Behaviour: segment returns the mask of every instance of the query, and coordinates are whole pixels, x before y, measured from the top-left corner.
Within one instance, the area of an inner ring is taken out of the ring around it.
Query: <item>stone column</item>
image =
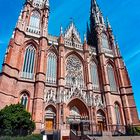
[[[101,79],[103,87],[102,87],[104,92],[105,100],[104,102],[106,103],[107,113],[106,119],[108,119],[108,121],[105,121],[109,123],[106,125],[112,125],[112,113],[113,115],[112,110],[111,98],[110,87],[108,79],[108,74],[106,68],[106,63],[105,60],[106,62],[105,54],[102,52],[101,47],[102,49],[101,39],[100,32],[99,34],[100,30],[98,29],[97,29],[97,39],[98,43],[97,41],[98,47],[98,56],[99,62],[100,72],[99,70],[101,77]]]
[[[62,98],[61,93],[62,95],[64,91],[65,81],[65,66],[64,68],[65,64],[64,55],[65,54],[64,45],[64,40],[63,35],[60,35],[58,42],[59,42],[59,48],[58,52],[59,50],[58,59],[58,68],[57,66],[58,70],[58,91],[60,91],[56,94],[60,94],[61,98]],[[63,102],[62,104],[61,102],[57,104],[58,112],[57,120],[58,122],[57,121],[59,130],[63,124],[60,123],[63,122],[64,122],[64,115],[65,114],[61,115],[61,109],[65,109],[63,107]]]
[[[48,47],[47,42],[48,41],[44,38],[43,37],[40,41],[40,51],[39,49],[37,60],[38,58],[37,67],[37,68],[35,80],[35,91],[34,95],[33,110],[33,120],[35,121],[36,125],[36,132],[40,132],[42,128],[42,124],[44,124],[44,114],[45,116],[44,111],[45,113],[44,106],[44,98],[45,82],[45,78],[46,74],[45,72],[45,68],[44,66],[46,65],[45,60],[45,52],[47,45]]]

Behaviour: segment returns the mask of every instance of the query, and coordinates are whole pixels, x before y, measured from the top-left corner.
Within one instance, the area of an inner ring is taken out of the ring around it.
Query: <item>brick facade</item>
[[[119,51],[118,45],[115,43],[111,28],[108,24],[101,23],[96,19],[91,26],[95,29],[90,32],[94,32],[94,36],[90,35],[91,41],[94,37],[96,39],[93,44],[85,39],[84,43],[80,42],[77,30],[75,27],[74,23],[71,23],[64,35],[61,28],[60,36],[57,37],[48,35],[48,29],[49,6],[44,4],[43,2],[36,8],[36,2],[31,0],[27,0],[19,18],[18,22],[12,37],[9,43],[4,62],[2,72],[0,78],[0,110],[7,105],[14,104],[21,102],[21,97],[22,93],[26,93],[28,96],[28,101],[27,110],[32,114],[32,118],[36,124],[36,132],[40,132],[46,129],[46,121],[50,110],[55,114],[53,117],[53,129],[67,130],[65,132],[69,132],[71,126],[69,122],[71,110],[74,106],[79,110],[75,113],[79,113],[82,120],[89,123],[88,130],[95,130],[94,126],[100,122],[98,115],[105,118],[104,124],[107,130],[111,130],[111,126],[116,124],[115,107],[115,103],[119,104],[120,111],[121,125],[127,125],[131,124],[135,125],[139,124],[139,120],[133,95],[132,87],[129,78],[127,70]],[[66,85],[66,67],[67,59],[71,56],[76,56],[82,64],[83,78],[84,87],[83,89],[76,87],[74,88]],[[31,44],[35,49],[35,60],[33,78],[22,78],[21,76],[24,63],[24,59],[27,46]],[[48,56],[49,52],[53,52],[57,57],[57,79],[55,84],[51,84],[46,82],[47,73],[46,75],[47,68]],[[29,30],[29,24],[32,12],[37,8],[40,13],[40,23],[39,32],[36,32],[36,29]],[[90,66],[90,61],[94,61],[97,65],[99,81],[99,90],[93,89]],[[107,68],[109,64],[113,67],[117,88],[115,92],[111,92]],[[107,36],[109,44],[109,49],[103,49],[101,35],[103,31]],[[46,100],[45,98],[50,91],[56,94],[55,99]],[[96,4],[90,8],[95,8],[101,17],[102,16]],[[95,98],[91,97],[98,97],[96,105],[92,103]],[[64,93],[68,93],[71,89],[72,97]],[[76,118],[72,123],[78,122],[80,120]],[[66,97],[65,101],[61,98]],[[91,17],[93,16],[91,11]],[[85,93],[85,96],[81,95]],[[79,127],[74,129],[80,129]]]

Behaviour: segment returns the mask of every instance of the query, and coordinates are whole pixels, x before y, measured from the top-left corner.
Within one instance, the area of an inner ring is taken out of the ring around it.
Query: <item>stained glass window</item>
[[[28,97],[26,93],[25,93],[21,95],[21,102],[20,100],[21,106],[22,104],[25,109],[27,109],[28,105]]]
[[[116,120],[116,124],[119,125],[121,124],[121,117],[120,112],[120,108],[118,104],[115,104],[115,110]]]
[[[106,34],[102,33],[102,47],[105,48],[109,49],[109,45],[108,40]]]
[[[40,13],[37,11],[33,11],[30,18],[30,22],[29,26],[35,28],[39,28],[40,26]]]
[[[116,82],[115,78],[114,71],[113,67],[110,65],[107,66],[108,75],[110,86],[111,91],[117,91]]]
[[[56,76],[57,72],[57,58],[55,54],[56,53],[51,52],[48,54],[47,69],[47,77],[46,75],[47,81],[48,83],[55,84],[56,82],[57,74]]]
[[[97,64],[96,66],[95,62],[92,62],[90,66],[91,71],[90,69],[91,74],[91,78],[92,84],[94,89],[97,90],[99,89],[99,82],[98,73]]]
[[[24,59],[24,63],[22,73],[22,78],[33,79],[34,70],[35,58],[35,48],[31,45],[29,45],[26,50],[25,52]]]

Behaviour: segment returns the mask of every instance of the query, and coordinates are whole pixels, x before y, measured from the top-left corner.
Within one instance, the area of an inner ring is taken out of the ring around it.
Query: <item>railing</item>
[[[66,86],[71,87],[73,87],[75,85],[71,82],[66,81]],[[85,86],[83,82],[79,83],[78,84],[80,89],[81,87],[82,89],[86,87]]]
[[[78,136],[76,132],[73,130],[71,130],[70,133],[70,140],[80,140],[80,136]]]
[[[93,53],[91,54],[95,53],[96,55],[96,48],[93,46],[89,46],[90,49],[90,53]]]
[[[49,40],[53,42],[57,42],[58,38],[59,37],[55,36],[49,34],[48,37]]]
[[[21,72],[20,75],[21,78],[24,79],[34,80],[35,75],[34,74],[34,73]]]
[[[111,55],[113,55],[113,51],[110,49],[106,48],[102,48],[101,51],[101,52]]]
[[[127,134],[126,133],[126,126],[122,125],[110,125],[112,126],[108,126],[110,131],[111,131],[111,132],[113,136],[118,136],[119,134],[119,136]]]
[[[65,40],[65,45],[66,47],[75,48],[79,50],[83,50],[83,45],[79,43],[74,42],[67,40]]]
[[[84,131],[79,131],[71,130],[71,139],[69,140],[76,140],[74,139],[78,140],[85,139],[89,140],[93,140],[97,138],[98,140],[98,137],[102,136],[102,137],[106,136],[110,137],[111,136],[115,137],[113,136],[140,136],[140,126],[133,126],[117,125],[112,125],[106,126],[109,128],[107,129],[108,128],[105,129],[101,128],[101,125],[93,124],[92,127],[94,128],[93,131],[86,131],[82,130]],[[136,133],[136,129],[137,127],[137,131]]]
[[[40,35],[40,33],[41,33],[39,28],[31,27],[32,26],[27,26],[27,30],[26,31],[32,34]]]
[[[127,125],[129,126],[121,125],[112,125],[110,126],[109,127],[110,131],[111,130],[113,136],[140,136],[140,125]]]
[[[93,90],[98,91],[100,90],[99,85],[92,85]]]
[[[48,77],[46,79],[46,83],[51,84],[56,84],[56,78]]]

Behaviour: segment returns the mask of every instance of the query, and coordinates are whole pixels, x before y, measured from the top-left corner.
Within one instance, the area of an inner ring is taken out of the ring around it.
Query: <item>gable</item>
[[[66,30],[64,34],[64,38],[73,42],[81,43],[81,40],[80,35],[73,22],[72,21]]]

